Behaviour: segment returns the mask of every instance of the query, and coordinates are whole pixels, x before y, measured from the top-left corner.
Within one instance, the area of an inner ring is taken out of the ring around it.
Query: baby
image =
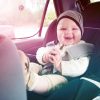
[[[25,81],[28,88],[28,90],[37,92],[38,93],[44,93],[56,88],[56,87],[59,88],[63,83],[67,83],[69,80],[67,79],[73,79],[71,78],[80,76],[85,73],[88,67],[91,53],[92,55],[93,45],[81,40],[84,31],[83,24],[83,19],[82,15],[79,12],[75,11],[70,10],[63,12],[57,19],[57,42],[55,45],[55,41],[48,43],[46,47],[42,47],[37,50],[36,57],[38,61],[41,65],[35,63],[29,62],[29,60],[25,54],[21,51],[19,51],[21,58],[22,64],[25,72]]]

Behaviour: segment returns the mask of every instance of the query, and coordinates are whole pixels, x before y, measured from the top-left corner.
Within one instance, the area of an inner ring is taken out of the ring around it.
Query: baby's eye
[[[72,28],[72,30],[78,30],[78,28]]]
[[[63,31],[67,29],[65,28],[61,28],[62,29],[59,29]]]

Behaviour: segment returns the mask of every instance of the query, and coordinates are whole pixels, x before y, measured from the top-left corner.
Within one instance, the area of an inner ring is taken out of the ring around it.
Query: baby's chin
[[[63,43],[64,46],[73,45],[75,43],[71,42],[73,43],[70,43],[66,42],[68,43]]]

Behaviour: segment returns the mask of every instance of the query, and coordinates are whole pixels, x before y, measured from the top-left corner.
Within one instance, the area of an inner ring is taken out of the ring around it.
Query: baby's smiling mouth
[[[71,37],[64,37],[65,40],[70,40],[74,38]]]

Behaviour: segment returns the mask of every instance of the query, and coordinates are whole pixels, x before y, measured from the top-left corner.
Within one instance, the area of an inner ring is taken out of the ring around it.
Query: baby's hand
[[[59,71],[61,71],[61,57],[60,50],[56,48],[55,48],[51,50],[50,53],[49,58],[49,62],[53,63],[55,68]]]
[[[44,54],[42,59],[44,63],[49,63],[49,59],[50,53],[48,52],[45,54]]]

